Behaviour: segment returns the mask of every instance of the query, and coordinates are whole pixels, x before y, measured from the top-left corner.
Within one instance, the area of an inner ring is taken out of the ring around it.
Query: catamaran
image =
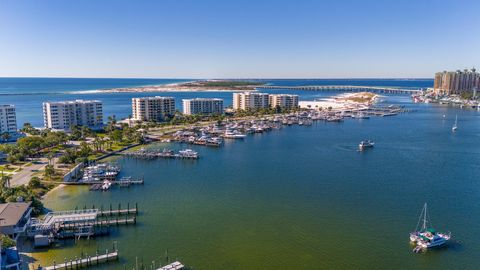
[[[452,128],[452,132],[455,132],[458,128],[457,124],[458,116],[457,114],[456,117],[455,122]]]
[[[427,203],[425,203],[421,213],[418,221],[417,226],[414,232],[410,233],[410,241],[416,245],[413,251],[416,252],[430,248],[437,247],[444,245],[451,238],[451,234],[440,233],[431,227],[428,218],[427,207]],[[419,230],[419,226],[422,221],[422,227]]]

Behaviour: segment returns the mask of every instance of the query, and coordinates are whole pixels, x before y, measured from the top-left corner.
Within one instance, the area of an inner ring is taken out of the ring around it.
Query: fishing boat
[[[452,234],[440,233],[433,229],[428,219],[427,203],[425,203],[421,213],[418,221],[417,226],[414,232],[410,233],[410,241],[415,245],[414,252],[419,252],[419,251],[431,248],[438,247],[445,245],[450,238]],[[422,225],[419,229],[420,223]]]
[[[360,151],[362,151],[368,148],[373,148],[374,146],[374,142],[370,140],[365,140],[360,142],[359,147]]]
[[[455,122],[453,126],[452,127],[452,132],[455,132],[458,128],[457,124],[458,120],[458,115],[456,115]]]

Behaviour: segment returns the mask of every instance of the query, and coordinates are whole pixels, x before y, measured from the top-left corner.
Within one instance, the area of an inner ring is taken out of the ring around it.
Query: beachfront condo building
[[[269,106],[273,108],[277,108],[278,107],[280,108],[293,109],[298,107],[298,95],[282,94],[270,94],[269,97]]]
[[[224,109],[223,108],[223,99],[215,98],[196,98],[192,99],[183,99],[183,114],[189,115],[202,114],[222,114]]]
[[[157,96],[153,97],[148,97],[132,98],[132,118],[136,121],[163,121],[169,116],[173,116],[175,113],[175,99],[172,97],[164,97]]]
[[[233,96],[233,109],[236,110],[256,110],[264,108],[269,108],[269,94],[265,93],[251,92],[244,92],[242,93],[234,93]]]
[[[439,72],[435,74],[434,87],[435,93],[443,95],[457,94],[468,93],[472,93],[476,94],[479,89],[480,91],[480,74],[474,68],[470,70],[466,69],[462,71],[461,70],[446,72],[448,71]]]
[[[0,134],[7,133],[14,133],[17,131],[16,114],[15,106],[13,105],[0,105]]]
[[[85,126],[95,130],[103,127],[103,105],[101,101],[97,100],[76,100],[72,101],[46,102],[43,103],[44,124],[45,128],[62,131],[70,131],[71,126]]]

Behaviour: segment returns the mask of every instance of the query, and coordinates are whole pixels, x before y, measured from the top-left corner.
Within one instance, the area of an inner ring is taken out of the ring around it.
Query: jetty
[[[330,91],[353,92],[372,92],[376,93],[397,94],[419,95],[424,91],[421,89],[406,89],[391,87],[369,86],[364,86],[342,85],[330,85],[314,86],[316,85],[308,86],[277,86],[266,85],[262,86],[258,86],[255,88],[256,90],[269,89],[277,89],[296,90],[319,91]]]

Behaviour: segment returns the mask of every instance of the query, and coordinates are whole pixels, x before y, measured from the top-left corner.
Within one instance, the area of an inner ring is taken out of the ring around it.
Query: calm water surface
[[[171,260],[176,258],[195,269],[480,269],[479,246],[476,240],[480,232],[480,186],[478,179],[480,168],[480,112],[423,104],[412,104],[409,97],[387,96],[385,102],[404,105],[416,112],[390,117],[362,120],[347,120],[342,123],[317,123],[310,127],[287,127],[269,133],[252,135],[243,141],[229,142],[221,148],[192,147],[202,155],[198,161],[164,160],[146,161],[118,158],[123,174],[145,178],[145,185],[123,189],[117,188],[109,192],[90,192],[84,188],[66,188],[54,191],[45,201],[47,207],[57,210],[96,205],[138,203],[141,211],[137,225],[114,229],[110,236],[74,242],[61,242],[61,247],[49,250],[37,250],[32,254],[37,263],[50,264],[54,261],[110,248],[117,240],[121,256],[120,262],[103,266],[96,269],[133,269],[136,258],[149,268],[152,260],[165,262],[166,250]],[[441,231],[452,231],[453,240],[448,247],[423,254],[413,254],[407,234],[414,229],[424,202],[429,202],[432,225]],[[94,96],[105,101],[107,112],[126,111],[132,94],[98,95]],[[359,141],[366,138],[376,140],[375,149],[361,153],[356,151]],[[400,81],[396,85],[412,87],[428,87],[432,80]],[[330,95],[326,93],[296,91],[303,100]],[[230,99],[232,93],[180,93],[184,96],[217,95]],[[395,82],[378,80],[364,84],[395,86]],[[156,144],[148,147],[180,149],[182,145]],[[458,113],[459,131],[452,134],[451,127]],[[343,82],[337,84],[358,84],[362,82]],[[270,83],[284,86],[287,81]],[[295,84],[321,84],[301,81]],[[23,101],[11,99],[20,106]]]
[[[118,264],[106,266],[99,269],[121,269],[124,264],[133,268],[135,257],[146,262],[164,260],[164,252],[196,269],[445,269],[478,269],[480,265],[476,235],[480,234],[479,191],[480,148],[478,143],[480,138],[479,112],[410,104],[408,97],[389,97],[388,101],[404,104],[418,111],[393,117],[346,121],[342,123],[318,123],[311,127],[288,127],[265,134],[250,136],[244,141],[228,143],[221,149],[194,147],[202,156],[198,161],[144,161],[118,158],[124,175],[145,176],[145,186],[114,190],[102,193],[73,188],[59,190],[46,199],[46,206],[58,210],[83,205],[138,202],[141,212],[138,226],[120,228],[108,237],[98,238],[94,241],[81,240],[76,246],[65,242],[68,247],[34,254],[42,262],[50,262],[54,258],[61,258],[110,247],[113,241],[118,241],[122,259]],[[452,243],[446,248],[422,254],[412,254],[407,233],[414,230],[423,202],[429,202],[433,224],[438,230],[451,231],[454,236]],[[376,148],[362,153],[356,151],[357,143],[366,137],[376,141]],[[450,130],[457,112],[459,116],[459,131],[453,134]],[[180,147],[173,145],[158,144],[151,147]]]

